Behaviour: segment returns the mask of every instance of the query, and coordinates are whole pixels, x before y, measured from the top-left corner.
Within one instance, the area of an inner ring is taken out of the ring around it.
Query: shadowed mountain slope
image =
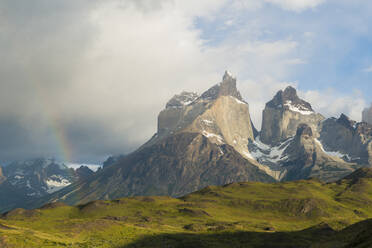
[[[325,184],[317,180],[305,180],[281,183],[262,183],[254,182],[229,184],[221,187],[211,186],[177,199],[163,196],[132,197],[106,201],[95,201],[73,207],[58,203],[49,204],[39,209],[30,210],[16,209],[5,214],[0,219],[0,244],[4,247],[116,247],[256,247],[369,247],[371,240],[371,226],[372,210],[372,181],[369,172],[364,169],[354,173],[353,178],[346,178],[337,182]],[[351,183],[359,178],[358,183]]]

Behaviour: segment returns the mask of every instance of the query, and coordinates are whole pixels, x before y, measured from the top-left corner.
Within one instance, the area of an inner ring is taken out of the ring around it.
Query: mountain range
[[[253,181],[266,183],[314,178],[327,182],[334,182],[350,174],[359,168],[372,166],[372,125],[365,122],[357,123],[343,114],[338,118],[327,118],[316,112],[310,104],[298,96],[296,89],[290,86],[278,92],[266,105],[262,115],[262,124],[260,131],[254,126],[250,116],[248,100],[243,99],[236,86],[236,78],[226,71],[221,81],[200,95],[194,92],[181,92],[170,99],[158,116],[158,129],[152,138],[135,151],[127,155],[109,158],[104,164],[103,169],[80,178],[76,173],[47,173],[48,177],[42,177],[40,187],[31,192],[27,180],[19,180],[16,166],[6,166],[4,175],[0,177],[0,194],[7,195],[9,185],[20,185],[23,196],[32,197],[26,207],[37,207],[49,202],[61,201],[73,205],[100,199],[113,199],[129,196],[163,195],[179,197],[211,185],[223,185],[231,183]],[[48,180],[57,180],[53,175],[64,175],[59,177],[58,186],[52,189],[48,185]],[[20,203],[13,203],[11,207],[17,207]],[[2,210],[11,208],[0,206]]]
[[[326,118],[312,108],[311,104],[298,97],[296,90],[290,86],[278,92],[266,105],[264,110],[261,130],[257,131],[251,120],[248,103],[242,97],[236,86],[236,78],[226,71],[221,81],[200,95],[193,92],[183,92],[171,98],[158,116],[158,130],[151,139],[131,154],[111,159],[104,168],[87,179],[70,185],[44,199],[39,205],[46,202],[61,201],[71,204],[80,204],[99,199],[112,199],[129,196],[144,195],[165,195],[177,197],[196,191],[209,185],[222,185],[235,182],[250,181],[266,182],[287,181],[314,178],[327,182],[337,181],[359,168],[372,166],[372,125],[364,122],[357,123],[343,114],[338,118]]]

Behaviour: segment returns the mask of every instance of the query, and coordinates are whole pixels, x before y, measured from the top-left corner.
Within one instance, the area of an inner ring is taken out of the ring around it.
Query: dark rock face
[[[289,138],[296,135],[297,127],[302,123],[308,124],[317,138],[318,134],[318,128],[319,124],[324,118],[322,115],[315,113],[309,103],[299,98],[296,91],[293,87],[288,87],[283,91],[279,91],[272,100],[267,103],[263,112],[262,129],[261,128],[260,140],[264,143],[270,145],[277,145]]]
[[[286,170],[286,174],[283,180],[288,181],[309,178],[317,178],[323,181],[335,181],[353,172],[355,168],[353,164],[349,164],[338,158],[327,155],[323,150],[320,143],[313,137],[313,133],[310,127],[305,124],[301,124],[298,128],[296,135],[291,142],[285,152],[288,159],[282,165]]]
[[[329,151],[338,151],[349,156],[351,161],[355,162],[362,165],[371,165],[371,158],[372,153],[371,149],[372,135],[372,125],[365,123],[357,123],[349,119],[346,115],[342,114],[339,119],[333,118],[329,118],[323,122],[320,135],[320,139],[323,144],[325,149]]]
[[[372,103],[370,107],[365,109],[362,113],[362,121],[367,123],[372,124]]]
[[[222,185],[233,182],[248,181],[274,182],[274,179],[264,173],[244,158],[229,145],[218,146],[210,141],[203,135],[195,133],[181,133],[169,137],[153,145],[137,151],[123,158],[115,164],[105,169],[82,184],[74,185],[61,190],[53,196],[56,200],[59,198],[70,204],[83,203],[96,199],[112,199],[126,196],[145,195],[160,195],[181,196],[200,189],[210,185]]]

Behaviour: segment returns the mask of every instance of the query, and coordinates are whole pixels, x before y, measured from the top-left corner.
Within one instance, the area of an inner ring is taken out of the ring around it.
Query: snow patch
[[[71,184],[71,182],[70,181],[66,179],[61,176],[57,175],[53,175],[47,179],[45,183],[46,183],[48,187],[47,192],[48,193],[50,194],[55,192]]]
[[[290,142],[293,138],[291,138],[285,141],[281,144],[277,146],[271,147],[265,144],[260,141],[260,137],[259,135],[253,143],[258,149],[255,150],[257,151],[251,152],[251,154],[254,158],[256,160],[260,162],[259,160],[264,160],[268,161],[272,163],[277,163],[286,159],[287,159],[287,156],[283,156],[283,154],[287,147],[289,146]]]
[[[239,104],[247,105],[248,104],[244,102],[236,98],[237,97],[229,96],[232,98]]]
[[[223,143],[224,139],[219,135],[212,133],[206,132],[208,131],[203,131],[202,133],[205,137],[210,138],[216,138],[218,142]]]
[[[204,119],[204,120],[201,121],[204,122],[206,125],[211,126],[213,123],[213,121]]]
[[[348,154],[344,154],[338,151],[326,151],[323,146],[321,142],[317,139],[315,139],[315,141],[320,147],[323,152],[330,156],[341,158],[341,159],[345,157],[349,160],[351,160],[351,158]]]
[[[288,109],[294,112],[297,112],[303,115],[309,115],[314,114],[314,111],[310,110],[305,107],[301,106],[296,106],[292,104],[292,101],[288,100],[290,101],[286,101],[286,104],[285,102],[284,106],[288,106],[290,108]]]

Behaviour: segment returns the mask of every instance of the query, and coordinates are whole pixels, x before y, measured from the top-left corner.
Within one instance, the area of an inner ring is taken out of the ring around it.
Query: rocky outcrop
[[[354,164],[348,163],[335,156],[332,156],[326,153],[321,143],[314,136],[311,127],[306,124],[299,124],[296,134],[284,152],[286,159],[282,164],[282,167],[286,172],[282,180],[297,180],[307,178],[317,178],[324,181],[335,181],[353,172],[358,167]]]
[[[372,103],[370,107],[363,110],[362,115],[362,121],[364,122],[368,122],[366,123],[372,124]]]
[[[355,162],[361,165],[372,165],[371,161],[372,157],[372,152],[371,148],[372,144],[372,125],[364,122],[358,123],[350,119],[346,115],[342,114],[338,119],[334,118],[330,118],[324,121],[321,126],[320,139],[323,144],[326,151],[337,153],[347,161]]]
[[[263,143],[271,145],[277,145],[289,138],[295,136],[299,124],[305,123],[311,127],[316,138],[318,136],[319,128],[319,124],[324,118],[322,115],[315,113],[310,104],[307,102],[299,98],[296,91],[293,87],[289,86],[283,91],[279,91],[272,100],[267,103],[263,112],[262,128],[261,130],[260,139]]]

